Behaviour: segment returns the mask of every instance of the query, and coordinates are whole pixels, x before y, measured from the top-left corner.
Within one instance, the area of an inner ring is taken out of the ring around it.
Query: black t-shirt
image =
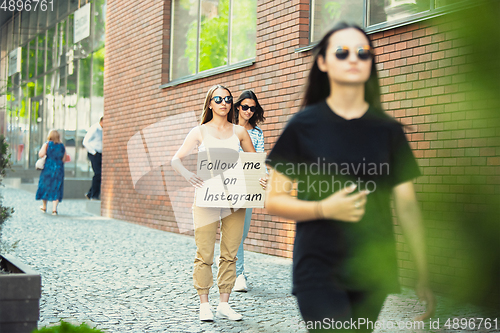
[[[357,190],[370,190],[365,209],[365,214],[360,222],[354,223],[332,220],[315,220],[297,223],[293,260],[293,293],[309,289],[332,287],[353,290],[384,290],[389,293],[399,291],[395,243],[390,202],[393,187],[421,175],[400,123],[371,107],[361,118],[347,120],[334,113],[324,101],[308,107],[298,113],[290,120],[268,157],[268,164],[297,183],[297,197],[302,200],[313,201],[323,199],[335,192],[354,183],[358,185]]]

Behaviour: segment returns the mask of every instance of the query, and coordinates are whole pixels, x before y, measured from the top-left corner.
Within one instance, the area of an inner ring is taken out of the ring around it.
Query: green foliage
[[[199,58],[199,72],[227,64],[227,56],[229,17],[229,0],[220,0],[218,4],[218,15],[210,18],[202,14],[199,47],[200,51]],[[190,72],[196,72],[196,63],[197,23],[193,22],[190,26],[187,35],[187,47],[185,51],[185,55],[189,60],[189,68]]]
[[[344,4],[344,1],[337,1],[333,2],[329,2],[325,3],[324,8],[325,6],[326,13],[328,13],[329,19],[335,21],[339,20],[341,13],[341,9]]]
[[[233,2],[231,26],[231,63],[234,63],[255,57],[256,51],[256,29],[257,23],[256,19],[257,7],[257,0],[240,0],[236,2]]]
[[[103,331],[90,327],[86,324],[82,324],[78,326],[73,325],[67,322],[61,321],[59,325],[49,327],[45,327],[38,330],[35,330],[31,333],[100,333],[104,333]]]
[[[102,96],[103,94],[104,71],[104,65],[105,49],[104,47],[94,52],[93,57],[93,64],[92,62],[93,70],[93,88],[92,86],[94,96]]]
[[[193,74],[226,65],[231,64],[255,57],[256,49],[256,24],[257,0],[233,0],[230,11],[230,0],[207,1],[203,3],[200,23],[196,17],[198,13],[194,13],[194,6],[198,6],[198,0],[177,0],[176,5],[177,18],[187,18],[183,20],[179,19],[175,23],[179,38],[175,40],[176,49],[172,51],[176,62],[181,68],[174,70],[173,76],[176,77]],[[229,30],[231,30],[231,36],[229,41]],[[186,31],[183,37],[181,31]],[[230,53],[230,60],[227,58]]]
[[[451,205],[446,214],[453,217],[454,238],[448,244],[439,244],[442,248],[456,246],[457,252],[453,260],[460,260],[460,266],[465,268],[462,275],[450,279],[453,283],[446,282],[451,290],[450,294],[459,300],[500,309],[500,287],[498,283],[500,276],[500,243],[498,242],[500,233],[500,192],[492,189],[499,184],[495,177],[486,177],[482,170],[490,167],[485,165],[480,171],[474,168],[466,168],[461,177],[466,180],[460,183],[461,190],[457,196],[461,198]],[[463,4],[471,4],[470,8],[450,14],[448,19],[456,24],[457,41],[468,47],[467,62],[469,69],[467,76],[468,88],[466,92],[467,102],[465,110],[476,119],[486,120],[477,137],[478,142],[492,142],[497,148],[500,131],[499,99],[500,83],[500,64],[498,57],[500,46],[497,42],[500,38],[500,27],[498,23],[498,14],[500,10],[500,3],[496,0],[487,0],[476,6],[476,1],[468,0]],[[443,202],[436,202],[436,207],[448,205],[443,197]],[[475,127],[469,120],[467,131]],[[452,120],[448,124],[455,125],[460,121]],[[447,263],[442,263],[444,270]],[[491,168],[496,164],[492,163]]]
[[[36,74],[35,73],[36,69],[35,67],[36,63],[35,59],[36,53],[36,38],[35,38],[31,40],[29,44],[29,64],[28,77],[29,79],[33,78]]]

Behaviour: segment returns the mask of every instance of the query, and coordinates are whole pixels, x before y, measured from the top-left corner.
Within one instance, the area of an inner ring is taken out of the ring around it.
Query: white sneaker
[[[199,317],[200,321],[213,321],[214,319],[213,313],[212,312],[212,308],[209,303],[201,303],[200,306],[199,313]]]
[[[247,289],[246,279],[244,275],[245,274],[240,274],[236,279],[234,287],[234,291],[239,292],[247,292],[248,288]]]
[[[220,302],[217,308],[217,317],[231,320],[236,321],[238,321],[242,319],[242,315],[237,313],[231,308],[227,302]]]

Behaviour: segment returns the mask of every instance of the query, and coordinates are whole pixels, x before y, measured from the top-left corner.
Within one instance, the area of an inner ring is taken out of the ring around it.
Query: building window
[[[358,26],[363,26],[364,0],[336,0],[332,1],[322,0],[311,0],[311,15],[310,19],[311,23],[310,34],[310,39],[311,43],[318,42],[326,32],[332,28],[337,23],[341,21],[351,22],[360,25]]]
[[[368,0],[367,4],[368,18],[368,25],[372,25],[384,22],[388,22],[405,19],[415,14],[422,13],[431,9],[431,0]]]
[[[170,59],[170,81],[174,80],[212,69],[232,65],[242,61],[255,58],[256,46],[256,18],[257,0],[172,0],[172,11]]]
[[[104,73],[106,0],[52,0],[54,10],[25,11],[18,13],[6,24],[0,28],[0,118],[5,117],[5,128],[0,128],[0,132],[4,131],[12,148],[11,152],[13,163],[26,168],[33,167],[39,150],[49,130],[57,129],[62,136],[67,152],[71,157],[71,162],[65,165],[66,175],[78,177],[88,175],[89,169],[87,154],[82,145],[83,137],[87,128],[98,121],[103,112],[103,79]],[[89,35],[74,43],[74,25],[75,11],[86,5],[90,5],[90,18],[84,21],[89,28]],[[19,72],[9,75],[8,70],[9,52],[20,47],[21,68]]]
[[[365,28],[368,32],[389,29],[402,24],[407,24],[433,16],[437,14],[443,14],[450,10],[450,8],[459,7],[467,2],[463,0],[333,0],[329,1],[325,0],[311,0],[310,29],[310,45],[318,42],[327,31],[340,21],[344,21],[357,24],[361,27]]]

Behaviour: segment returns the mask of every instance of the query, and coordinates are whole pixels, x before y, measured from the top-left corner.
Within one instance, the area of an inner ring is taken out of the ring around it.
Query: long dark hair
[[[258,101],[256,94],[251,90],[244,90],[240,95],[237,100],[234,104],[235,116],[235,124],[239,124],[239,111],[238,109],[242,101],[246,99],[251,99],[255,102],[256,106],[256,110],[252,116],[249,120],[250,125],[254,128],[259,124],[265,121],[264,112],[263,108]]]
[[[213,117],[213,111],[209,106],[215,90],[219,89],[225,89],[229,94],[232,98],[232,94],[228,88],[221,85],[214,85],[208,90],[205,101],[200,123],[201,125],[206,123],[210,121]],[[227,115],[227,118],[228,122],[233,123],[234,115],[234,105],[232,101],[231,104],[230,110]]]
[[[314,57],[314,61],[308,77],[305,94],[302,103],[301,108],[317,103],[327,98],[330,94],[330,85],[327,73],[320,70],[317,63],[318,58],[321,54],[325,59],[329,42],[329,38],[336,32],[344,29],[353,28],[363,33],[369,42],[369,46],[373,49],[373,46],[371,41],[367,34],[358,25],[341,22],[334,26],[331,30],[327,32],[318,44],[313,48]],[[365,100],[373,107],[383,113],[380,98],[380,89],[376,67],[375,57],[372,57],[371,75],[365,84]]]

